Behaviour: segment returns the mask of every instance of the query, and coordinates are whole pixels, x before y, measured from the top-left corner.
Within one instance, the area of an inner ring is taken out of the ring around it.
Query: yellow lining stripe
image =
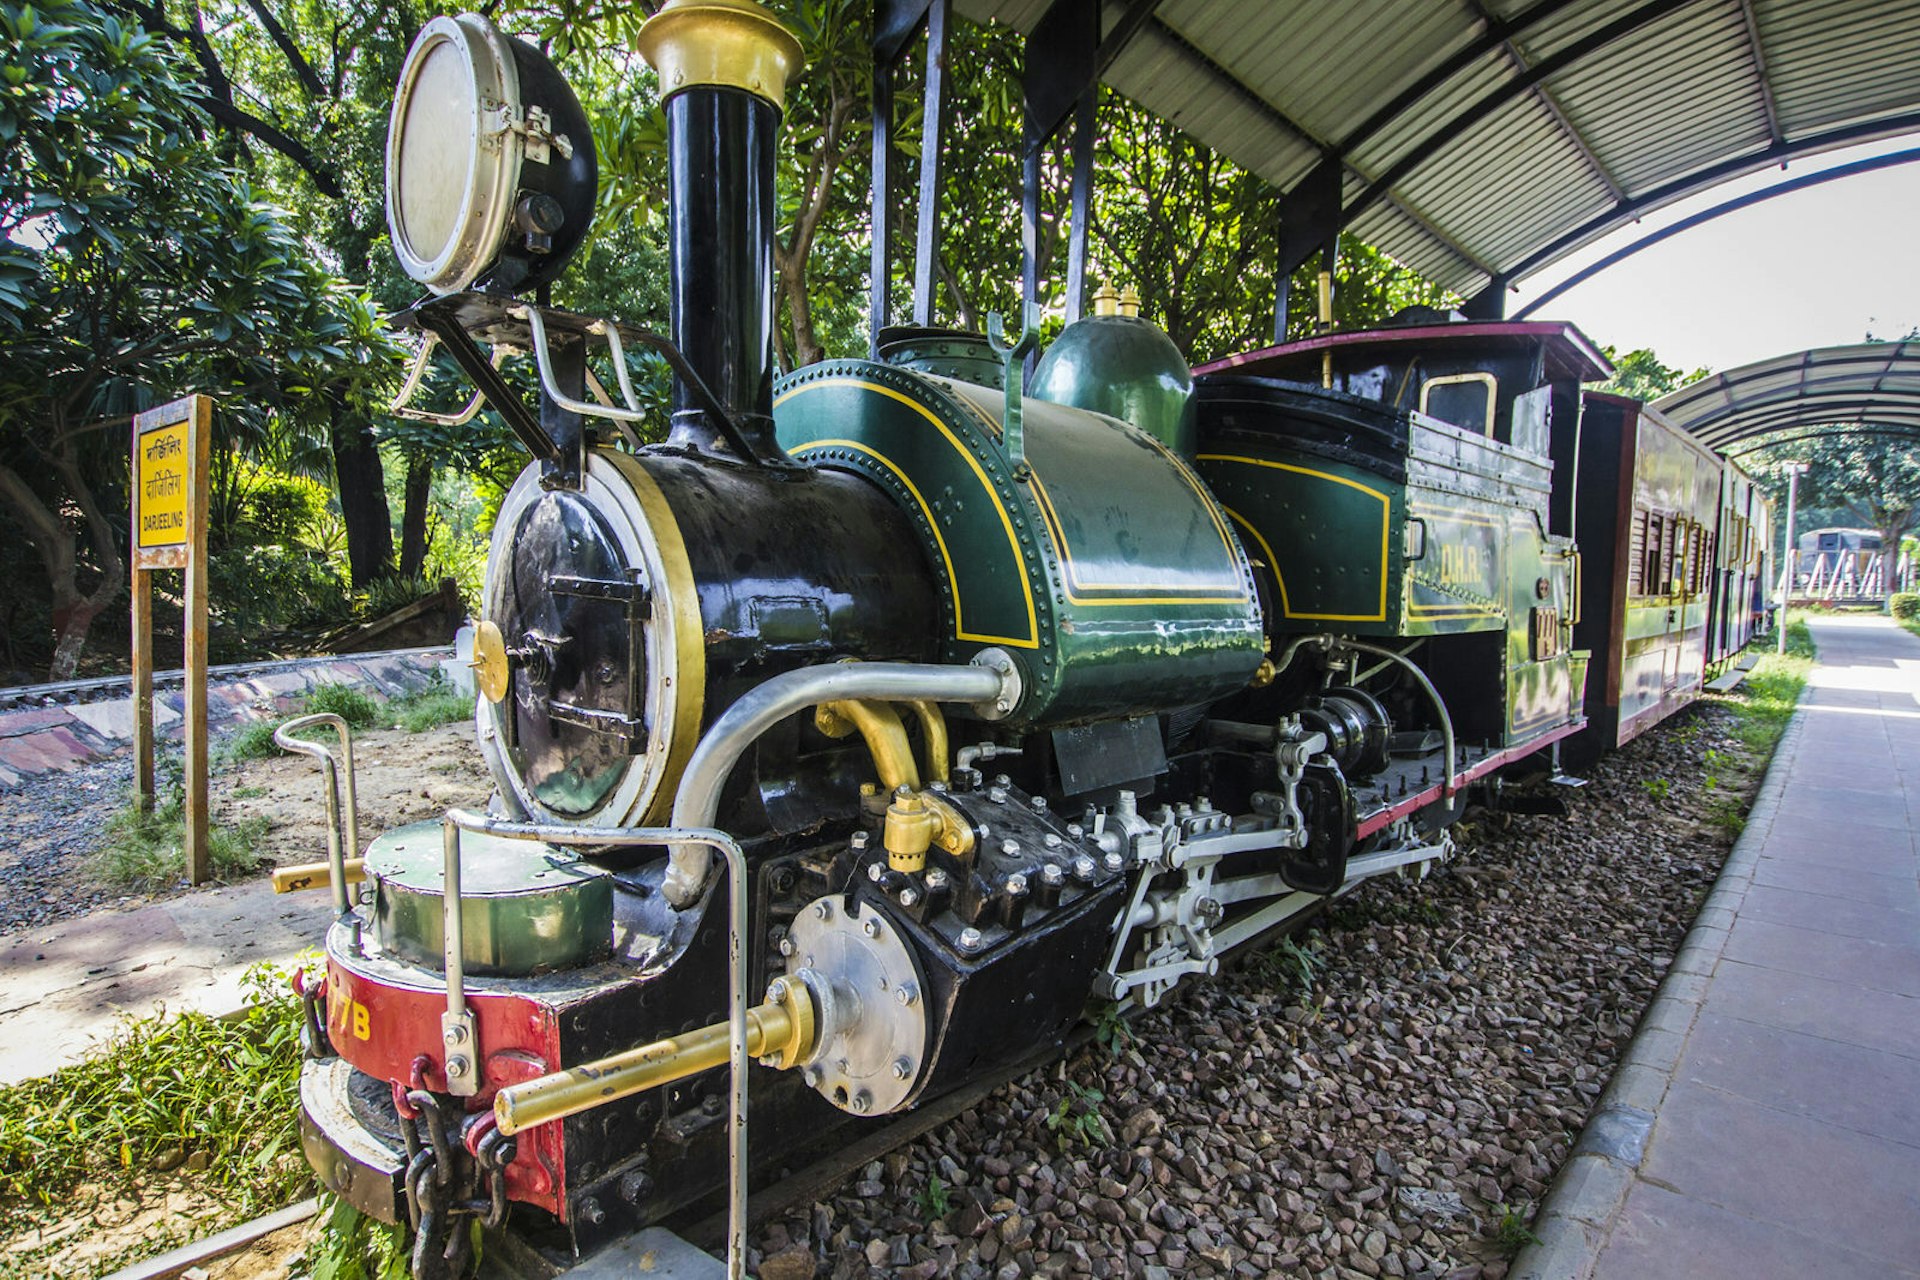
[[[1422,605],[1411,601],[1411,588],[1414,582],[1422,582],[1417,574],[1411,574],[1409,585],[1408,611],[1410,616],[1431,621],[1468,620],[1505,617],[1507,611],[1502,607],[1471,606],[1456,604]],[[1439,516],[1452,517],[1462,523],[1477,525],[1499,531],[1505,529],[1505,520],[1467,509],[1435,507],[1413,508],[1410,504],[1409,513],[1412,518]],[[1425,586],[1442,591],[1448,590],[1443,584],[1424,581]],[[1502,548],[1496,544],[1495,553],[1498,557]]]
[[[940,549],[948,579],[956,616],[956,639],[991,644],[1009,644],[1025,648],[1039,648],[1037,614],[1030,580],[1009,514],[976,458],[956,439],[945,423],[918,401],[879,384],[853,378],[829,378],[792,388],[775,400],[775,407],[806,391],[829,387],[849,387],[881,394],[908,406],[936,427],[943,437],[966,461],[999,516],[1018,572],[1024,597],[1029,634],[1025,639],[970,633],[964,627],[959,588],[954,564],[937,519],[921,494],[898,466],[867,444],[841,439],[811,441],[791,448],[792,453],[832,447],[850,448],[874,458],[900,481],[917,504]]]
[[[1345,477],[1281,462],[1234,455],[1200,454],[1197,461],[1235,463],[1284,471],[1321,479],[1352,488],[1378,500],[1382,504],[1380,556],[1380,610],[1374,615],[1345,615],[1294,613],[1288,605],[1282,583],[1282,613],[1289,618],[1323,621],[1384,622],[1387,617],[1387,583],[1389,575],[1389,553],[1391,500],[1387,494]],[[1271,549],[1247,520],[1226,507],[1227,514],[1252,532],[1267,555],[1277,582],[1281,576]]]

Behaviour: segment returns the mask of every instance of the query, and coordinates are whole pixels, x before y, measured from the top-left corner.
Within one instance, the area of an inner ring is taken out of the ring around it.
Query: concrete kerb
[[[1797,709],[1772,758],[1747,821],[1716,882],[1567,1162],[1562,1166],[1531,1228],[1536,1240],[1519,1254],[1510,1273],[1512,1280],[1589,1280],[1602,1247],[1634,1181],[1654,1120],[1675,1073],[1688,1035],[1706,994],[1707,981],[1721,957],[1732,921],[1747,895],[1763,845],[1790,779],[1806,715]]]

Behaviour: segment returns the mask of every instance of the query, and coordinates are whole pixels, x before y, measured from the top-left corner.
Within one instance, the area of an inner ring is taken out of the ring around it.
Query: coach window
[[[1421,386],[1419,412],[1489,438],[1493,437],[1497,382],[1493,375],[1482,371],[1429,378]]]

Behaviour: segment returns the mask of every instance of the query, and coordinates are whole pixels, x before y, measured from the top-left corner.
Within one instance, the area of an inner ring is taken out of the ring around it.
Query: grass
[[[307,692],[296,715],[329,712],[340,715],[352,729],[366,729],[390,725],[414,733],[425,732],[440,725],[465,720],[473,715],[473,697],[457,692],[438,677],[421,690],[383,702],[355,688],[341,684],[319,684]],[[266,758],[282,753],[272,736],[293,715],[249,723],[227,739],[219,755],[225,765]]]
[[[407,1232],[370,1218],[330,1194],[323,1194],[321,1211],[325,1221],[318,1234],[292,1268],[288,1280],[407,1280],[411,1274]]]
[[[104,840],[94,856],[95,869],[103,881],[118,887],[147,890],[174,883],[185,876],[184,837],[184,801],[177,797],[148,813],[132,803],[108,821]],[[218,879],[229,882],[249,875],[259,867],[258,843],[271,827],[269,819],[256,816],[231,825],[209,823],[208,842],[213,874]]]
[[[45,1077],[0,1089],[0,1233],[17,1237],[74,1212],[76,1200],[101,1203],[140,1194],[162,1176],[180,1178],[221,1205],[220,1223],[196,1222],[195,1233],[207,1232],[283,1206],[309,1192],[313,1179],[300,1150],[297,1126],[302,1008],[282,971],[263,964],[247,972],[251,1005],[236,1019],[216,1019],[197,1013],[128,1020],[104,1053]],[[16,1245],[4,1250],[10,1267],[32,1267],[33,1251]],[[147,1238],[138,1245],[143,1253],[158,1253],[171,1241]],[[98,1263],[109,1270],[116,1259]]]
[[[926,1188],[914,1194],[914,1204],[924,1220],[931,1221],[945,1218],[952,1213],[954,1206],[948,1189],[938,1174],[930,1174]]]
[[[1494,1239],[1501,1256],[1511,1261],[1528,1245],[1539,1243],[1539,1237],[1529,1229],[1525,1215],[1502,1204],[1499,1208],[1501,1216],[1496,1226]]]
[[[1793,617],[1787,624],[1785,654],[1766,651],[1729,701],[1736,715],[1734,733],[1744,746],[1762,758],[1769,756],[1793,713],[1814,661],[1815,647],[1805,622]],[[1765,636],[1755,641],[1758,647],[1770,650],[1772,641]]]

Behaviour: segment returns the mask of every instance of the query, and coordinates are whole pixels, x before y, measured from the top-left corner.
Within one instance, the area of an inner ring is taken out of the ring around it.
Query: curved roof
[[[1653,401],[1653,407],[1706,444],[1724,452],[1756,447],[1765,437],[1800,428],[1845,427],[1850,435],[1866,431],[1920,435],[1920,340],[1820,348],[1771,358],[1710,376]]]
[[[1102,64],[1104,82],[1289,193],[1282,222],[1315,245],[1342,226],[1463,297],[1524,277],[1648,211],[1739,175],[1822,150],[1920,130],[1920,0],[1217,0],[1105,0],[1102,30],[1126,42]],[[1049,9],[1088,0],[954,0],[976,22],[995,18],[1029,32]],[[1287,257],[1304,262],[1297,238]]]

